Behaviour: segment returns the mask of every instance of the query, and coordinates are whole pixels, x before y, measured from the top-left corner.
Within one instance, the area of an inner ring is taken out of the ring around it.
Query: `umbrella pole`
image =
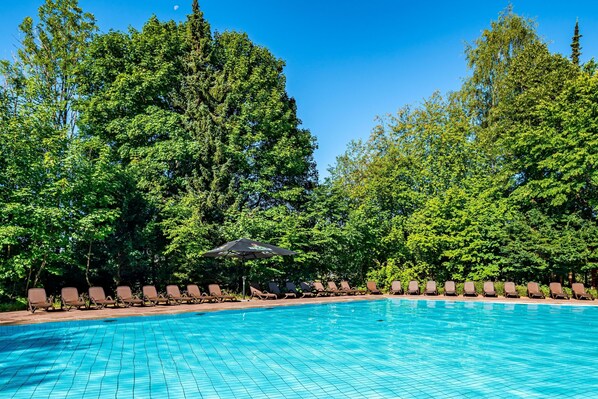
[[[244,274],[242,277],[242,285],[243,283],[242,292],[242,297],[244,301],[245,298],[245,289],[246,281],[246,277]]]

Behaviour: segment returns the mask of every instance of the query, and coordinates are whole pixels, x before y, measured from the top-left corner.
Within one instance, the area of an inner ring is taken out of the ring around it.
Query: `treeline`
[[[333,168],[329,179],[319,185],[313,155],[317,143],[310,132],[300,127],[295,102],[286,92],[283,62],[239,32],[213,32],[195,0],[188,19],[180,23],[152,18],[138,31],[98,33],[94,18],[79,8],[76,0],[47,0],[40,8],[37,22],[27,17],[20,26],[24,40],[15,59],[1,63],[0,115],[0,302],[9,302],[25,295],[27,288],[41,285],[54,292],[61,286],[118,285],[219,282],[239,291],[240,277],[247,272],[239,261],[204,259],[200,254],[231,239],[246,237],[292,249],[300,255],[249,262],[249,278],[256,281],[342,277],[361,284],[367,276],[382,283],[396,279],[511,279],[518,282],[590,278],[596,269],[598,235],[596,217],[598,85],[594,61],[579,66],[580,36],[576,29],[571,60],[550,52],[531,22],[507,10],[466,51],[471,73],[457,93],[435,94],[418,107],[404,109],[381,120],[368,141],[353,143]]]

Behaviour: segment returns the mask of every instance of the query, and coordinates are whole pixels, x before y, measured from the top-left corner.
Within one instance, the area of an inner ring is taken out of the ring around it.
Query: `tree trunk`
[[[91,255],[92,247],[92,243],[90,240],[89,244],[87,256],[86,272],[85,275],[86,281],[89,287],[91,287],[92,286],[90,282],[89,276],[90,264]]]

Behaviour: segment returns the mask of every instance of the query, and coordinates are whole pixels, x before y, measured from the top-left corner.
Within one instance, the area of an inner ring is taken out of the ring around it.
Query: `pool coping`
[[[565,300],[518,298],[511,298],[497,297],[493,298],[480,296],[476,297],[450,296],[380,295],[359,295],[355,296],[345,296],[268,300],[249,300],[234,302],[226,302],[195,304],[169,305],[160,305],[152,307],[133,307],[113,309],[112,308],[68,311],[59,310],[49,311],[38,310],[33,314],[28,311],[17,311],[0,313],[0,326],[34,324],[67,321],[92,320],[114,318],[176,314],[195,312],[215,312],[225,310],[238,310],[300,305],[387,299],[391,298],[417,301],[421,300],[436,301],[479,302],[511,304],[555,305],[593,307],[598,307],[598,301]]]

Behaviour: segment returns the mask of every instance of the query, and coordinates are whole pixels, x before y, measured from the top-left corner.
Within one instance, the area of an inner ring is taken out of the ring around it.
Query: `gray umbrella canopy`
[[[243,238],[229,242],[207,252],[202,255],[205,257],[221,257],[238,258],[244,260],[250,259],[267,258],[279,255],[282,256],[293,255],[297,254],[295,252],[268,244],[263,243]]]

